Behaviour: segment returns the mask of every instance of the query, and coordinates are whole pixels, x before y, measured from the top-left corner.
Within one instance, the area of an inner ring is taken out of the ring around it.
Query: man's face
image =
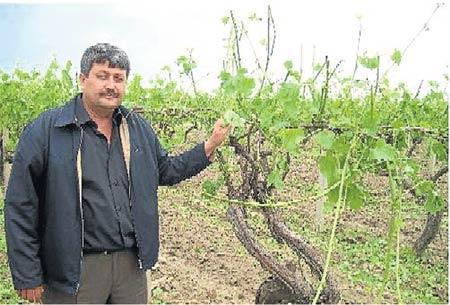
[[[93,64],[88,76],[81,74],[80,77],[80,83],[83,94],[83,100],[91,107],[107,109],[114,109],[120,105],[126,90],[126,70],[119,68],[109,68],[109,61],[102,64],[94,63]]]

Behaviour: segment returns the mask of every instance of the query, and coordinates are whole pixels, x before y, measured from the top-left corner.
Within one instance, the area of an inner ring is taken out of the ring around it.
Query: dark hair
[[[110,68],[118,68],[126,70],[126,74],[128,78],[130,70],[130,63],[127,54],[121,49],[108,43],[99,43],[86,49],[81,59],[81,65],[80,63],[81,73],[87,77],[94,63],[102,64],[108,62]]]

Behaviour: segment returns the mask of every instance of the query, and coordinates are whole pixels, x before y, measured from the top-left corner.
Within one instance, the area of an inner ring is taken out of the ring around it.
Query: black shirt
[[[128,177],[119,132],[119,126],[123,117],[117,108],[113,115],[113,125],[110,144],[108,144],[107,139],[97,128],[97,124],[90,118],[84,107],[82,100],[79,96],[76,105],[76,117],[83,130],[83,136],[81,152],[82,168],[82,191],[84,226],[84,248],[85,252],[92,252],[110,250],[117,250],[134,247],[136,244],[128,194]]]

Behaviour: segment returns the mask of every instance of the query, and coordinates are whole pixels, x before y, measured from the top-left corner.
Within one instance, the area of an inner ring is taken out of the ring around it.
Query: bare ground
[[[160,205],[160,226],[161,245],[159,262],[153,271],[149,272],[149,303],[254,303],[255,293],[261,282],[269,275],[254,258],[249,255],[235,236],[230,223],[226,219],[226,203],[221,206],[216,203],[212,204],[201,197],[201,183],[204,178],[216,176],[216,171],[210,169],[176,187],[161,188],[159,193]],[[387,182],[383,177],[369,177],[367,183],[380,193],[378,205],[380,213],[368,213],[363,210],[357,211],[346,210],[342,217],[338,231],[362,228],[370,234],[386,236],[388,222],[388,207],[387,196],[389,192]],[[288,197],[295,198],[302,196],[303,189],[317,181],[317,171],[312,160],[302,160],[290,174],[290,180],[299,183],[296,187],[290,188]],[[363,284],[354,286],[347,281],[346,274],[341,274],[334,269],[342,294],[342,303],[374,303],[373,295],[367,292]],[[444,222],[441,228],[439,237],[434,240],[429,249],[433,253],[431,261],[424,262],[424,268],[435,261],[448,261],[448,224]],[[411,244],[420,234],[426,217],[411,217],[405,212],[405,221],[407,225],[402,232],[402,244]],[[285,215],[293,213],[307,224],[314,223],[314,204],[295,206]],[[448,289],[442,288],[436,292],[444,300],[448,300]],[[447,197],[447,175],[442,180],[443,189]],[[385,300],[395,301],[394,296],[386,295]],[[325,214],[325,224],[330,221],[331,215]],[[332,258],[338,262],[340,258],[336,253]],[[365,242],[363,237],[354,242]]]

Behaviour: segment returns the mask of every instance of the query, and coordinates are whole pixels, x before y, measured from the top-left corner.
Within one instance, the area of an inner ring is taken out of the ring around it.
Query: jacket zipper
[[[136,242],[138,263],[140,270],[144,269],[142,261],[140,257],[140,252],[139,241],[133,213],[132,209],[131,192],[131,142],[128,125],[128,121],[127,120],[130,115],[132,111],[130,111],[127,115],[123,117],[122,124],[120,130],[122,148],[126,166],[127,166],[128,182],[128,190],[130,210],[130,214],[131,214],[134,227],[134,234]],[[129,153],[125,154],[127,150]]]
[[[78,293],[80,286],[80,281],[82,269],[82,264],[84,253],[83,254],[84,242],[84,234],[85,236],[84,227],[84,218],[82,202],[82,180],[81,157],[81,148],[83,140],[84,132],[83,128],[79,125],[80,131],[80,140],[77,152],[77,167],[78,183],[79,203],[81,222],[81,239],[80,262],[80,269],[78,281],[76,284],[76,292]],[[77,118],[75,118],[76,123],[77,122]]]

